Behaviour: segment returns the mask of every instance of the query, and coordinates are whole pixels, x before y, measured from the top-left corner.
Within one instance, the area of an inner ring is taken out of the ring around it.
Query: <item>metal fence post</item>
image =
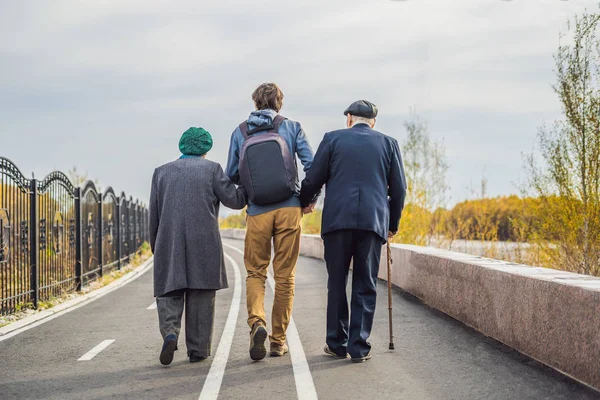
[[[130,206],[126,204],[126,217],[125,219],[126,223],[125,240],[127,243],[127,252],[126,250],[127,263],[129,262],[131,251],[131,223],[130,218],[131,218],[129,210],[130,210]]]
[[[117,265],[117,269],[120,270],[121,268],[122,249],[121,248],[121,208],[120,199],[117,199],[116,215],[116,219],[117,223],[116,222],[117,242],[117,258],[118,262]]]
[[[39,296],[39,244],[38,246],[39,238],[38,221],[39,217],[38,212],[38,197],[37,182],[36,178],[31,180],[30,195],[30,245],[30,287],[32,296],[32,300],[34,308],[38,308]]]
[[[134,224],[133,235],[134,247],[135,249],[133,253],[134,255],[137,254],[138,250],[139,250],[137,241],[138,237],[138,223],[139,215],[138,217],[139,211],[139,207],[135,205],[134,210]]]
[[[103,220],[103,201],[102,196],[103,195],[99,194],[98,213],[98,232],[97,241],[99,268],[100,266],[99,273],[99,277],[103,277],[103,268],[104,264],[103,249],[103,237],[104,233]]]
[[[82,220],[81,197],[81,188],[79,187],[75,189],[75,216],[76,232],[75,236],[76,256],[76,265],[75,265],[77,284],[77,291],[81,291],[83,287],[82,255]]]

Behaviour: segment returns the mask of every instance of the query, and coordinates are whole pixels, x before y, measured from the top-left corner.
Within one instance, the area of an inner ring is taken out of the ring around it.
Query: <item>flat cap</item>
[[[353,103],[344,111],[344,115],[350,114],[355,116],[367,118],[371,119],[376,117],[378,113],[378,109],[376,105],[368,101],[364,100],[360,100]]]

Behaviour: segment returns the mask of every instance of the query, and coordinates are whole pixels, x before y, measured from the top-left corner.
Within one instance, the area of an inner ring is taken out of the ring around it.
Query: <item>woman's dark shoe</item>
[[[324,349],[324,352],[328,355],[337,359],[345,359],[347,358],[347,354],[343,355],[340,355],[331,350],[327,344]]]
[[[174,334],[170,334],[165,338],[159,359],[162,365],[168,365],[172,362],[174,357],[174,353],[177,348],[177,336]]]
[[[267,340],[268,333],[264,325],[260,322],[256,322],[253,326],[252,330],[250,334],[250,356],[252,360],[257,361],[264,359],[266,357],[267,351],[265,344],[266,338]]]
[[[195,363],[203,361],[207,359],[207,357],[201,357],[193,354],[191,355],[190,355],[189,359],[191,363]]]

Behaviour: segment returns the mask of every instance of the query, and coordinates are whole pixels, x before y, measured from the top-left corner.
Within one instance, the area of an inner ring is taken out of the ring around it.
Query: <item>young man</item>
[[[313,153],[300,123],[286,119],[278,114],[283,104],[283,92],[275,83],[263,83],[251,94],[256,110],[232,133],[226,173],[237,184],[244,184],[250,198],[247,210],[247,228],[244,259],[247,272],[247,297],[248,323],[251,329],[250,340],[250,357],[254,360],[262,360],[267,354],[265,343],[267,336],[264,300],[268,266],[271,260],[271,241],[274,246],[273,271],[276,284],[272,315],[272,333],[270,337],[270,352],[272,356],[281,356],[288,352],[286,342],[286,331],[290,321],[293,304],[295,271],[300,242],[302,210],[299,198],[299,188],[295,158],[297,154],[306,172],[310,168],[313,158]]]
[[[324,240],[325,259],[329,276],[328,281],[327,332],[325,351],[328,355],[338,358],[346,358],[349,353],[353,362],[364,362],[370,359],[371,346],[368,341],[373,323],[377,296],[376,286],[382,245],[397,232],[406,194],[407,187],[399,147],[396,140],[374,129],[378,111],[376,106],[368,101],[361,100],[353,103],[345,112],[347,128],[327,133],[317,151],[312,167],[302,184],[301,199],[302,205],[306,207],[313,203],[323,185],[327,185],[322,224],[322,236]],[[350,264],[353,259],[353,270],[351,312],[349,316],[346,289]]]

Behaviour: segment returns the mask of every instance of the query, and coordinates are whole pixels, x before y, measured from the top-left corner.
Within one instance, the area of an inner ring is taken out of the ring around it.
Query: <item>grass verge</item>
[[[19,306],[16,313],[4,316],[0,316],[0,328],[29,316],[51,308],[70,300],[74,299],[80,296],[101,288],[117,280],[140,266],[151,257],[151,251],[148,243],[144,241],[139,251],[130,257],[130,262],[119,270],[115,270],[102,276],[102,278],[94,280],[87,285],[79,292],[66,293],[62,296],[51,298],[45,301],[38,301],[38,309],[34,309],[32,303],[25,303]]]

